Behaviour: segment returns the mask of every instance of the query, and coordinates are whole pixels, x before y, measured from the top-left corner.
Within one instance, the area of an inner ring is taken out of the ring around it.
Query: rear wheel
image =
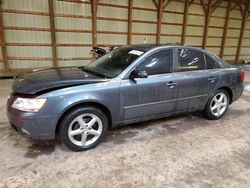
[[[207,104],[205,109],[205,113],[208,119],[215,120],[220,118],[225,114],[228,109],[229,103],[229,97],[228,93],[224,90],[218,90],[212,95]]]
[[[104,137],[107,131],[108,125],[107,117],[106,116],[100,109],[90,106],[85,106],[87,107],[79,107],[74,109],[65,115],[65,116],[61,122],[61,134],[63,143],[70,149],[76,151],[81,151],[93,148],[97,146],[101,141]]]

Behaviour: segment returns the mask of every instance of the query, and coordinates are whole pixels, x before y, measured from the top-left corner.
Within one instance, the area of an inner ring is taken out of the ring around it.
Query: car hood
[[[73,86],[94,83],[103,82],[108,81],[108,79],[104,79],[88,73],[83,71],[77,67],[68,67],[66,68],[56,68],[43,70],[34,72],[21,76],[14,81],[12,89],[13,89],[13,93],[22,94],[32,95],[44,93],[50,91],[57,89]]]

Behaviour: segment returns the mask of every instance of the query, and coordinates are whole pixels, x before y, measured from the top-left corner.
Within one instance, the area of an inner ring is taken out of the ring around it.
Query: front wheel
[[[205,113],[208,119],[213,120],[219,119],[220,118],[225,114],[228,109],[229,103],[229,98],[228,93],[224,90],[218,90],[212,95],[207,104],[205,109]]]
[[[87,106],[85,107],[79,107],[74,109],[65,115],[65,116],[61,122],[61,134],[63,143],[70,149],[74,151],[81,151],[93,148],[97,146],[106,134],[108,126],[108,123],[106,115],[99,109],[91,106]]]

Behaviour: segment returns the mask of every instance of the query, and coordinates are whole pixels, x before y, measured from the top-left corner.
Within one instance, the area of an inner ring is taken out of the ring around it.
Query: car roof
[[[141,44],[135,45],[123,46],[126,48],[134,49],[138,50],[143,51],[145,52],[158,47],[174,47],[172,46],[179,47],[186,47],[196,49],[200,49],[198,48],[197,48],[190,46],[181,45],[177,43],[166,43],[164,44]]]

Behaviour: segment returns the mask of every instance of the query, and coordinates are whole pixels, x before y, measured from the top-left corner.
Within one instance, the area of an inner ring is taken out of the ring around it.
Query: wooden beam
[[[188,7],[189,6],[193,3],[194,0],[190,0]]]
[[[57,54],[56,39],[55,22],[54,13],[55,15],[54,8],[54,0],[48,0],[49,10],[50,26],[51,35],[52,51],[52,57],[53,67],[57,67]]]
[[[208,31],[210,19],[212,7],[212,0],[208,0],[208,4],[206,9],[205,22],[203,37],[203,39],[202,48],[204,49],[206,48],[207,40]]]
[[[240,0],[237,2],[236,3],[231,9],[231,11],[235,9],[239,4],[240,6],[241,0]]]
[[[91,4],[92,16],[92,43],[93,47],[96,47],[97,45],[97,0],[91,0]],[[96,59],[96,53],[93,53],[93,59]]]
[[[188,12],[190,0],[185,0],[184,11],[183,21],[182,32],[181,44],[183,45],[185,44],[186,34],[187,21],[188,17]]]
[[[97,0],[99,7],[100,6],[104,6],[116,8],[121,8],[128,9],[128,6],[126,5],[121,5],[113,3],[106,3],[98,2],[100,0]]]
[[[9,57],[10,60],[14,60],[19,61],[17,60],[33,61],[50,61],[53,59],[50,57]],[[57,59],[65,61],[76,60],[90,60],[93,58],[91,57],[69,57],[65,58],[59,58]]]
[[[91,0],[92,10],[92,42],[93,46],[96,46],[97,44],[97,0]]]
[[[225,46],[227,35],[228,26],[229,20],[231,9],[231,2],[232,4],[231,0],[229,0],[227,8],[226,16],[224,24],[224,28],[223,33],[221,44],[220,53],[220,57],[223,58]]]
[[[132,29],[132,16],[133,4],[133,0],[129,0],[128,13],[128,27],[127,40],[127,44],[131,44],[132,39],[131,35]]]
[[[205,4],[203,0],[200,0],[201,5],[203,8],[205,15],[207,14],[207,9]],[[207,0],[209,1],[211,0]],[[208,1],[208,3],[209,3],[209,2]]]
[[[157,4],[156,0],[152,0],[156,8],[158,8],[158,4]]]
[[[167,1],[163,0],[163,4],[164,3],[163,6],[163,10],[168,6],[171,1],[172,0],[167,0],[169,1],[165,0]],[[164,1],[165,1],[166,2],[164,2]]]
[[[216,8],[223,0],[216,0],[212,5],[212,9]]]
[[[160,22],[162,22],[163,10],[163,0],[159,0],[158,5],[158,17],[157,26],[157,30],[156,43],[159,44],[160,44],[161,31],[161,27],[162,23]]]
[[[59,1],[67,2],[76,3],[89,4],[89,2],[88,1],[76,0],[56,0]]]
[[[244,13],[241,24],[240,34],[238,42],[237,50],[235,59],[235,63],[238,64],[239,62],[239,58],[242,45],[242,40],[244,35],[245,27],[247,20],[248,13],[250,5],[250,0],[247,5],[245,5]]]
[[[2,43],[1,48],[3,63],[3,71],[4,73],[8,73],[9,71],[8,56],[5,38],[4,30],[3,25],[4,25],[3,22],[2,6],[2,1],[0,0],[0,42]]]
[[[224,0],[217,0],[217,2],[216,0],[214,4],[213,2],[211,13],[213,13],[216,9],[222,2]]]

